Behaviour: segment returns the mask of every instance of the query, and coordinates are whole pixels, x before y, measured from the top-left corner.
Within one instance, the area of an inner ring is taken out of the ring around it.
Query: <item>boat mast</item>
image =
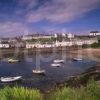
[[[37,48],[36,53],[36,70],[40,70],[40,48]],[[39,41],[39,43],[40,43],[40,42]]]

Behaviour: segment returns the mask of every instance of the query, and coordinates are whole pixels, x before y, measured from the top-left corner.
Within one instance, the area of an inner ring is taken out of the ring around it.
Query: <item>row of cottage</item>
[[[12,45],[8,43],[3,43],[5,44],[1,43],[0,44],[0,48],[6,48],[19,47],[23,47],[28,49],[31,48],[49,48],[54,47],[67,46],[71,46],[76,45],[81,46],[86,44],[87,45],[93,44],[94,43],[99,41],[95,40],[82,40],[84,41],[80,40],[78,41],[63,41],[61,42],[57,41],[54,43],[50,44],[46,43],[47,44],[35,43],[30,43],[28,42],[24,44],[25,43],[16,43],[14,47],[14,44],[12,47]]]
[[[28,43],[26,44],[26,48],[29,48],[27,49],[32,48],[49,48],[56,47],[67,46],[71,46],[76,45],[81,46],[86,44],[87,45],[93,44],[94,43],[99,41],[93,40],[85,40],[83,41],[61,41],[63,42],[56,41],[55,43],[49,44],[42,44],[38,43],[34,44],[32,43]]]
[[[13,48],[18,47],[22,48],[20,47],[25,48],[47,48],[45,47],[49,48],[54,47],[65,46],[69,46],[78,45],[80,46],[85,44],[88,45],[92,44],[96,42],[98,42],[97,38],[96,38],[93,36],[93,38],[89,38],[88,36],[85,38],[81,39],[77,37],[76,38],[73,34],[69,33],[71,34],[67,34],[67,37],[66,34],[62,34],[63,36],[64,41],[63,39],[62,42],[59,42],[57,39],[58,35],[56,33],[53,37],[52,35],[47,36],[49,35],[45,36],[47,35],[32,36],[28,35],[29,36],[24,36],[17,38],[10,39],[12,38],[8,39],[10,38],[6,39],[0,39],[0,48],[11,48],[15,47]],[[38,41],[39,39],[43,38],[41,39],[47,39],[52,40],[50,39],[55,38],[56,40],[56,42],[50,43],[43,43],[45,44],[34,42],[36,43],[32,42],[28,42],[27,40],[34,40],[34,39]],[[95,34],[91,34],[93,35]],[[91,36],[90,34],[89,36]]]

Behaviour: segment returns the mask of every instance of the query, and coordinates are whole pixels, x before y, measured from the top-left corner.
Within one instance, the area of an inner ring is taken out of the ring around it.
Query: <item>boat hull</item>
[[[15,63],[20,61],[16,59],[15,59],[8,59],[7,61],[10,63]]]
[[[33,70],[32,72],[35,74],[45,74],[45,70]]]
[[[19,76],[15,77],[5,77],[7,78],[1,77],[1,82],[12,82],[16,81],[21,80],[22,76]]]
[[[54,60],[54,63],[64,63],[64,60],[62,60],[56,59],[58,60]]]
[[[51,64],[52,67],[60,67],[62,65],[58,64]]]
[[[76,61],[82,61],[82,59],[74,58],[71,60]]]

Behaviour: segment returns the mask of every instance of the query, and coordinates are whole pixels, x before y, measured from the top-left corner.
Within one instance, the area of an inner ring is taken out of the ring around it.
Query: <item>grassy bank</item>
[[[100,83],[94,81],[90,81],[86,86],[82,86],[79,88],[64,87],[61,89],[57,89],[56,92],[54,92],[48,95],[44,95],[48,97],[43,97],[43,95],[38,91],[40,90],[29,89],[21,87],[13,87],[15,88],[5,87],[5,88],[0,90],[0,100],[44,100],[44,98],[48,98],[45,100],[99,100],[100,98]]]
[[[5,88],[0,90],[0,100],[42,100],[42,96],[39,91],[40,90],[29,89],[22,87],[15,87],[11,88],[9,87],[5,87]]]
[[[87,85],[86,87],[81,86],[80,88],[75,88],[65,87],[61,90],[56,90],[58,91],[53,94],[54,95],[49,96],[52,97],[48,100],[100,100],[100,83],[98,83],[94,81],[90,81]]]

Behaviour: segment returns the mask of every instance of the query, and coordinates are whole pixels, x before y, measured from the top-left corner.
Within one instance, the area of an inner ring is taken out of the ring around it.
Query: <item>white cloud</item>
[[[100,2],[100,0],[53,0],[45,2],[45,4],[44,4],[38,8],[38,9],[34,11],[35,10],[30,11],[27,16],[28,22],[35,22],[45,19],[49,21],[50,22],[57,23],[61,23],[74,20],[74,19],[79,17],[94,9],[98,6],[99,6]]]
[[[15,14],[11,16],[14,16],[15,20],[19,18],[20,19],[24,21],[24,22],[28,24],[26,25],[20,22],[13,22],[9,21],[1,23],[0,24],[0,35],[4,35],[8,36],[12,35],[11,36],[23,34],[27,34],[29,32],[28,25],[30,25],[30,23],[32,23],[40,21],[44,19],[48,21],[48,22],[55,23],[61,23],[71,21],[84,15],[90,11],[96,8],[100,5],[100,0],[44,0],[44,3],[40,4],[39,5],[39,0],[18,0],[17,2],[17,6],[15,10]],[[40,26],[44,29],[42,30],[53,31],[59,32],[59,27],[58,29],[52,26],[52,24],[49,24],[53,27],[48,27]],[[33,31],[34,26],[31,26],[30,29],[32,28]],[[32,9],[37,6],[38,5],[37,9]],[[20,17],[21,16],[23,17]]]
[[[12,37],[18,35],[27,34],[28,32],[28,28],[26,27],[27,26],[19,22],[6,22],[4,23],[0,23],[0,36],[12,36]],[[5,34],[6,34],[7,35],[5,35]]]
[[[36,6],[38,4],[38,0],[18,0],[17,2],[19,7],[26,7],[27,10],[29,10]]]

